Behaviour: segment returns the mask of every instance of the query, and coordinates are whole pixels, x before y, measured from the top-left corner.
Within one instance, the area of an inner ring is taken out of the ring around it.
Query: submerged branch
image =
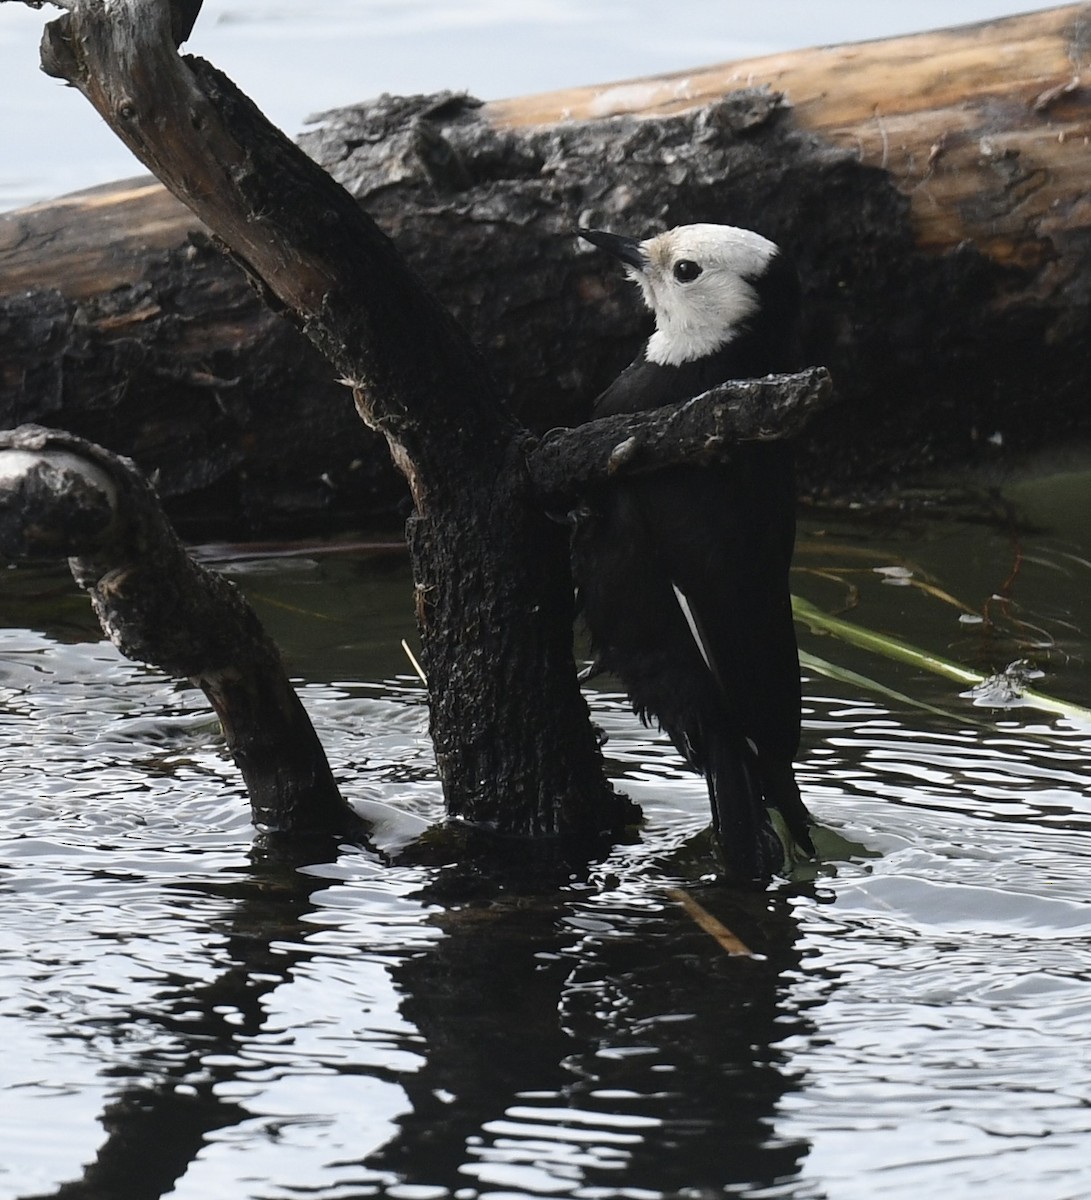
[[[695,900],[692,895],[680,888],[672,888],[667,891],[667,896],[678,903],[690,918],[705,932],[715,939],[726,953],[732,956],[754,957],[753,951],[726,926]]]
[[[33,560],[67,555],[77,584],[87,591],[105,634],[127,657],[153,665],[172,676],[189,679],[203,690],[221,720],[227,745],[244,778],[257,828],[272,833],[363,833],[363,825],[340,795],[315,731],[285,673],[279,654],[248,602],[233,584],[191,559],[162,512],[155,492],[132,463],[74,435],[30,425],[0,433],[0,556]]]

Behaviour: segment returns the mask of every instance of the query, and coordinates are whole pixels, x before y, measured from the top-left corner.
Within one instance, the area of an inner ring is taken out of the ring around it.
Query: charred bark
[[[571,236],[580,220],[642,234],[688,220],[749,224],[795,254],[804,280],[808,359],[831,366],[842,403],[814,424],[799,454],[804,485],[813,492],[878,486],[928,467],[1020,452],[1089,432],[1086,395],[1091,379],[1091,214],[1086,201],[1086,138],[1091,135],[1091,92],[1084,83],[1091,41],[1091,7],[1078,5],[960,29],[863,45],[791,53],[658,79],[484,105],[456,95],[392,99],[329,114],[302,142],[362,203],[483,350],[517,417],[538,431],[569,422],[627,360],[642,333],[637,299]],[[382,441],[356,425],[323,358],[253,299],[240,272],[216,253],[204,226],[157,186],[143,181],[0,217],[0,425],[32,420],[61,425],[130,454],[158,476],[170,510],[192,531],[255,533],[349,523],[396,508],[405,491],[388,467]]]
[[[517,428],[504,453],[508,465],[492,480],[451,488],[451,471],[469,477],[465,459],[437,458],[430,476],[447,477],[440,491],[428,489],[429,505],[442,504],[439,522],[417,515],[408,525],[415,564],[419,623],[428,634],[434,742],[451,814],[513,834],[601,833],[589,825],[582,777],[556,756],[556,738],[571,749],[589,746],[586,712],[570,700],[572,589],[566,568],[568,533],[539,514],[579,504],[587,490],[616,478],[673,464],[729,460],[738,439],[789,437],[831,397],[829,374],[815,368],[802,374],[725,384],[679,407],[597,420],[575,430],[556,430],[540,440]],[[365,824],[341,798],[318,739],[257,616],[234,586],[190,557],[165,517],[154,491],[133,463],[66,432],[28,426],[0,432],[0,560],[68,559],[75,580],[88,593],[104,632],[125,655],[201,686],[221,721],[227,744],[246,784],[257,829],[272,835],[366,835]],[[499,692],[516,718],[527,712],[527,685],[533,689],[535,726],[524,728],[514,751],[477,685],[483,671],[494,683],[488,701]],[[481,506],[500,514],[508,541],[481,544]],[[636,815],[598,779],[605,811]],[[548,545],[528,548],[521,536],[550,534]],[[574,760],[594,780],[594,755]],[[526,570],[536,599],[527,621]],[[546,629],[553,637],[525,640],[526,630]],[[424,496],[415,465],[402,460]],[[481,566],[467,587],[465,572],[477,562]],[[498,614],[505,624],[489,625],[484,614]]]

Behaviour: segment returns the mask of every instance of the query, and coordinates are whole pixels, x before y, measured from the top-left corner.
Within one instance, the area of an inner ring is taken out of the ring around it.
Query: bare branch
[[[621,477],[679,464],[710,462],[729,458],[733,444],[748,440],[769,440],[794,436],[814,413],[830,404],[833,393],[831,377],[824,368],[813,368],[797,374],[727,382],[679,406],[602,418],[571,429],[556,429],[545,435],[527,454],[527,466],[534,488],[546,508],[569,507],[589,488]]]
[[[173,46],[166,0],[79,0],[72,12],[49,25],[43,44],[43,66],[76,86],[130,149],[206,224],[257,282],[267,302],[293,319],[352,387],[357,409],[389,442],[396,462],[410,481],[416,510],[409,527],[422,665],[430,686],[430,728],[449,814],[509,835],[554,838],[584,845],[632,820],[634,809],[608,783],[573,668],[567,537],[531,497],[518,453],[525,438],[468,337],[399,256],[393,245],[343,188],[270,123],[227,78],[199,58],[180,59]],[[481,652],[494,630],[503,643]]]
[[[481,424],[495,426],[495,388],[468,338],[401,260],[393,245],[339,184],[263,116],[229,79],[202,59],[177,55],[174,37],[183,0],[111,0],[108,12],[87,0],[77,0],[71,12],[47,25],[42,45],[42,69],[78,88],[127,147],[213,231],[258,286],[267,302],[296,322],[354,388],[361,415],[409,457],[415,469],[411,482],[420,481],[423,466],[437,475],[443,468],[415,435],[416,424],[448,429],[441,443],[485,438]]]

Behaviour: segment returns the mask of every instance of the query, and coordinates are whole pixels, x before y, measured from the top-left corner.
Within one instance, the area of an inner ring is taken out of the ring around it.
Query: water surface
[[[295,865],[254,853],[245,794],[199,693],[122,659],[102,638],[63,570],[4,569],[0,589],[0,1197],[282,1198],[695,1197],[1081,1197],[1091,1194],[1091,895],[1091,727],[1029,706],[980,707],[950,680],[804,631],[806,728],[799,779],[824,829],[821,866],[752,897],[722,886],[713,871],[704,788],[607,686],[590,695],[615,777],[647,814],[638,838],[552,896],[436,900],[440,870],[398,864],[397,853],[441,814],[421,690],[398,644],[413,633],[407,569],[397,556],[237,557],[230,566],[281,643],[346,792],[375,822],[375,846]],[[880,35],[1036,6],[1030,3],[674,5],[670,23],[653,6],[551,1],[521,6],[329,0],[311,4],[209,0],[193,46],[233,74],[281,124],[294,131],[309,112],[379,93],[465,87],[485,97],[660,71],[798,45]],[[1042,692],[1088,707],[1089,474],[1080,467],[1006,489],[1023,522],[919,521],[867,524],[816,513],[802,536],[794,585],[816,604],[989,673],[1026,658]],[[41,12],[0,4],[0,208],[132,173],[134,168],[80,98],[35,71]],[[682,887],[757,952],[731,958],[693,922],[674,894]]]
[[[426,733],[424,697],[397,643],[412,634],[407,569],[398,556],[316,554],[228,563],[280,640],[347,795],[376,821],[375,848],[345,848],[331,860],[287,865],[254,854],[244,793],[199,693],[122,659],[104,642],[61,571],[6,570],[0,640],[0,1011],[6,1051],[0,1068],[0,1196],[324,1197],[752,1197],[1081,1196],[1091,1193],[1091,896],[1091,726],[1024,707],[977,707],[958,684],[803,631],[803,649],[840,677],[808,669],[801,786],[822,827],[823,863],[754,897],[720,885],[713,870],[704,788],[608,687],[590,695],[615,777],[647,814],[638,838],[553,895],[436,899],[444,872],[392,860],[442,809]],[[1087,705],[1088,474],[1015,488],[1034,528],[923,520],[888,528],[820,515],[804,525],[795,587],[827,610],[848,602],[850,619],[988,670],[1023,654],[1045,672],[1036,687]],[[757,953],[733,958],[690,919],[675,893],[682,887]]]

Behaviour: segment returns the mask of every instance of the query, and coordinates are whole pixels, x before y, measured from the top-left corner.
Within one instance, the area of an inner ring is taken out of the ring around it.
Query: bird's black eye
[[[686,283],[693,281],[702,273],[702,269],[699,264],[691,260],[687,260],[683,259],[678,261],[673,268],[673,272],[674,276],[679,282]]]

